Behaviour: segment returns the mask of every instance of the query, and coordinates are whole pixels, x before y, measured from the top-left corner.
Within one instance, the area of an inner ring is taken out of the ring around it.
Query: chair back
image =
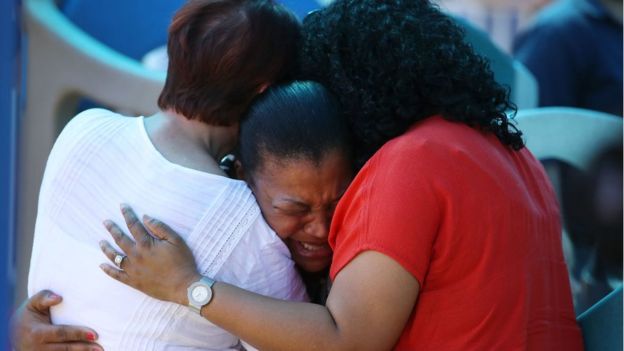
[[[623,292],[622,285],[590,308],[578,316],[577,320],[581,328],[582,332],[586,351],[619,351],[623,350]]]
[[[611,115],[605,113],[570,107],[543,107],[533,109],[519,110],[515,119],[519,129],[523,132],[527,146],[538,159],[557,159],[568,163],[582,170],[587,170],[591,162],[598,154],[604,150],[622,143],[622,117]]]
[[[539,86],[536,77],[529,71],[527,67],[519,61],[514,59],[513,63],[514,77],[513,86],[511,92],[511,99],[519,109],[530,109],[538,107],[539,97]]]
[[[19,177],[17,225],[17,280],[15,297],[18,301],[24,298],[36,215],[38,194],[46,161],[53,144],[60,131],[71,117],[76,114],[76,108],[81,97],[86,97],[104,106],[130,114],[150,115],[158,110],[157,99],[165,80],[165,73],[148,70],[138,61],[101,42],[80,28],[62,13],[54,0],[24,0],[23,19],[27,37],[27,50],[25,110],[20,121],[19,142]],[[117,24],[108,23],[111,27]]]

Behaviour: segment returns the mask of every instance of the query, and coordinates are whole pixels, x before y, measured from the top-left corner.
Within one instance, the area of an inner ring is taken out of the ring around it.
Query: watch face
[[[209,294],[209,290],[207,287],[203,286],[196,286],[192,291],[192,296],[195,301],[199,302],[203,302],[208,298]]]
[[[203,276],[200,280],[192,284],[187,290],[187,294],[189,306],[195,311],[199,313],[201,309],[201,307],[209,303],[212,298],[213,294],[211,287],[214,283],[213,280]]]

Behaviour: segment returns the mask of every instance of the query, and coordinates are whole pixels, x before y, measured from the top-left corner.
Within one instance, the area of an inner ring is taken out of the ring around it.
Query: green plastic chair
[[[623,351],[623,292],[622,285],[579,316],[577,319],[582,331],[586,351]]]
[[[27,36],[26,97],[25,109],[20,122],[19,198],[17,234],[17,285],[16,297],[18,301],[24,297],[40,184],[48,155],[57,136],[69,119],[74,115],[80,97],[86,97],[100,104],[125,113],[149,115],[157,111],[157,98],[165,81],[165,73],[148,70],[139,62],[112,49],[93,38],[71,22],[58,8],[54,0],[24,0],[23,5],[23,20]]]

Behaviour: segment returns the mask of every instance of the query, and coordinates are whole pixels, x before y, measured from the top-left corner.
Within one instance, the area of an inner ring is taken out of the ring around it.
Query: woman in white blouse
[[[270,158],[265,151],[285,151],[283,147],[265,140],[260,149],[242,146],[244,160],[247,153],[250,167],[244,171],[264,211],[264,218],[246,182],[229,179],[219,167],[218,160],[231,151],[237,141],[240,120],[251,101],[271,84],[284,79],[291,70],[300,27],[293,15],[271,1],[252,0],[223,1],[190,1],[176,15],[170,28],[168,45],[170,60],[166,84],[159,99],[160,112],[148,118],[130,118],[102,109],[87,110],[71,120],[57,140],[48,161],[41,191],[29,282],[30,295],[42,289],[51,289],[63,296],[64,301],[50,310],[53,323],[87,325],[97,329],[100,344],[108,350],[214,350],[239,349],[243,346],[238,338],[207,322],[192,310],[149,298],[132,289],[111,281],[96,267],[103,258],[97,243],[108,236],[101,219],[114,218],[122,201],[138,211],[155,213],[178,229],[189,233],[185,240],[193,247],[202,270],[223,280],[269,296],[293,300],[306,300],[306,292],[293,261],[308,271],[320,271],[329,264],[331,253],[325,241],[333,207],[349,182],[351,174],[349,152],[345,150],[346,127],[339,127],[336,104],[320,86],[310,83],[297,83],[270,93],[272,101],[283,101],[256,115],[271,117],[264,122],[274,123],[279,109],[287,117],[309,116],[308,123],[282,123],[288,135],[294,126],[302,135],[293,140],[302,143],[315,135],[309,132],[316,127],[317,135],[332,131],[325,144],[314,138],[312,151],[299,154],[288,152]],[[16,343],[17,349],[44,349],[38,342],[47,341],[38,334]],[[87,341],[96,339],[94,331],[86,331],[80,335]],[[308,187],[298,187],[297,180],[306,183]],[[277,172],[284,177],[277,179],[271,176]],[[294,115],[291,108],[302,109]],[[117,263],[123,267],[121,256]]]

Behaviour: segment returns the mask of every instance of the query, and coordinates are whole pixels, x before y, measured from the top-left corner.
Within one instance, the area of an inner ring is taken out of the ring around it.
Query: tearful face
[[[262,163],[251,176],[250,185],[267,222],[284,241],[291,252],[293,259],[301,269],[310,272],[316,272],[328,267],[331,262],[332,252],[327,242],[331,220],[337,203],[347,188],[353,176],[350,160],[339,151],[328,152],[319,163],[304,158],[281,160],[264,154]]]

